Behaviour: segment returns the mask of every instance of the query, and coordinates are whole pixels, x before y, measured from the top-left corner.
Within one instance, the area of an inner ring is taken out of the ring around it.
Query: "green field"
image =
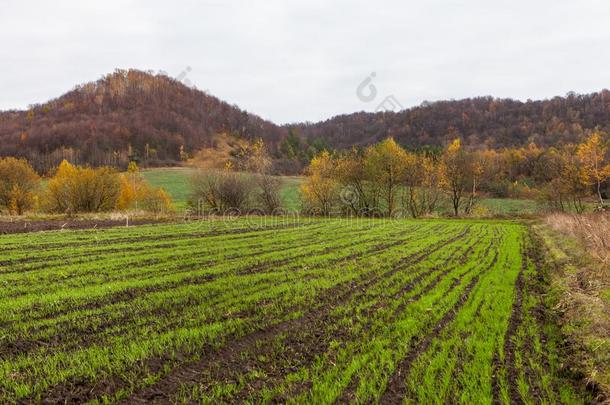
[[[48,401],[78,403],[89,401],[239,403],[289,402],[293,403],[400,402],[489,404],[493,402],[558,403],[582,403],[588,400],[564,378],[556,331],[544,316],[547,303],[543,299],[544,270],[537,247],[524,226],[509,222],[316,219],[244,218],[233,221],[211,221],[102,230],[0,236],[0,403]]]
[[[182,211],[186,209],[191,192],[190,179],[197,170],[190,168],[161,168],[143,170],[142,175],[150,184],[156,187],[162,187],[172,196],[177,210]],[[534,215],[540,212],[540,206],[534,201],[530,200],[486,198],[481,200],[480,205],[488,215],[506,215],[511,216],[530,215]],[[299,211],[301,207],[299,195],[299,188],[303,180],[303,177],[297,177],[283,176],[281,179],[283,184],[281,194],[284,205],[287,210],[291,212]],[[449,212],[450,210],[447,202],[446,207],[442,207],[441,211]]]
[[[149,169],[141,171],[143,176],[152,186],[158,187],[162,187],[171,195],[177,210],[182,211],[187,208],[189,198],[191,197],[191,187],[190,182],[192,177],[197,171],[197,169],[187,168],[165,168],[163,169]],[[298,177],[281,176],[282,184],[281,195],[285,208],[291,212],[299,210],[301,206],[299,198],[299,189],[302,179]]]
[[[196,173],[196,169],[184,168],[168,168],[164,169],[157,169],[143,170],[142,175],[147,182],[155,187],[162,187],[169,193],[173,200],[176,209],[182,211],[187,208],[187,203],[191,194],[191,184],[190,186],[191,177]]]

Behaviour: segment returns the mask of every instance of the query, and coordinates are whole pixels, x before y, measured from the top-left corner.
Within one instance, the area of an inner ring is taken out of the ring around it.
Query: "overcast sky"
[[[119,68],[165,71],[175,77],[190,67],[186,80],[199,88],[277,123],[323,120],[337,114],[364,110],[373,112],[386,97],[393,96],[405,108],[429,101],[485,95],[526,99],[547,98],[572,91],[587,93],[610,87],[610,0],[443,1],[271,0],[189,0],[185,1],[133,0],[60,0],[48,1],[0,0],[0,34],[1,40],[0,109],[19,109],[60,96],[77,84],[92,81]],[[376,76],[369,82],[377,92],[374,98],[369,85],[363,86],[358,98],[357,87],[374,72]]]

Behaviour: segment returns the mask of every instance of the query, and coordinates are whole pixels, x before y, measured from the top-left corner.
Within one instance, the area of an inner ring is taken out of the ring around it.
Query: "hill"
[[[466,144],[475,147],[499,148],[524,146],[530,143],[545,146],[576,142],[581,139],[585,131],[599,126],[605,129],[610,128],[610,90],[587,95],[570,93],[565,97],[558,97],[548,100],[523,102],[510,99],[498,99],[490,97],[482,97],[453,101],[425,102],[420,106],[398,112],[360,113],[338,116],[320,123],[310,124],[299,124],[294,127],[307,139],[322,138],[334,148],[369,145],[390,136],[403,145],[411,147],[440,146],[457,137],[462,138]]]
[[[407,148],[442,147],[452,138],[461,137],[466,145],[475,148],[500,148],[526,145],[530,143],[546,146],[579,141],[587,130],[598,127],[610,129],[610,90],[586,95],[570,94],[548,100],[520,102],[515,100],[486,97],[428,103],[399,112],[359,113],[338,116],[319,123],[302,123],[280,126],[166,76],[134,70],[119,70],[94,82],[78,86],[63,96],[23,111],[0,112],[0,156],[26,157],[40,173],[45,173],[65,158],[77,164],[124,166],[133,158],[146,166],[171,166],[196,155],[199,150],[214,148],[219,134],[246,140],[263,138],[274,159],[274,172],[281,174],[297,174],[313,155],[323,149],[342,149],[369,145],[390,136]]]
[[[166,76],[133,70],[125,71],[119,70],[95,82],[79,86],[61,97],[43,104],[34,106],[29,111],[8,111],[0,114],[0,155],[22,156],[28,158],[38,171],[46,172],[65,157],[78,164],[125,166],[133,157],[150,165],[171,165],[185,158],[189,153],[211,145],[214,134],[225,133],[238,137],[252,138],[263,137],[269,146],[274,148],[282,138],[285,130],[273,124],[203,92],[186,86],[179,82]]]

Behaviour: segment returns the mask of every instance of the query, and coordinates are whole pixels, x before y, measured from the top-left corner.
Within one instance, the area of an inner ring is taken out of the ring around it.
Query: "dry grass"
[[[539,229],[544,239],[554,265],[553,284],[560,292],[560,298],[556,308],[561,315],[564,332],[574,349],[574,361],[584,374],[588,384],[600,391],[600,402],[610,403],[610,298],[608,294],[610,290],[610,216],[607,212],[583,215],[555,214],[546,217],[546,227]]]
[[[578,238],[586,245],[591,255],[604,264],[610,264],[610,213],[596,213],[592,214],[581,215],[559,214],[555,214],[549,215],[546,219],[547,224],[556,230]]]

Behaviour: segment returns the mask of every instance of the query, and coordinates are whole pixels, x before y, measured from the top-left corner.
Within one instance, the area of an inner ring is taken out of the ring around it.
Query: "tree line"
[[[476,149],[496,149],[520,147],[533,143],[541,147],[548,147],[582,142],[587,131],[599,127],[603,130],[610,130],[610,90],[589,94],[568,93],[565,97],[556,97],[546,100],[532,100],[522,101],[489,97],[482,97],[432,102],[424,102],[419,106],[397,112],[390,111],[374,113],[361,112],[339,116],[317,123],[296,124],[292,128],[304,139],[324,139],[333,149],[342,150],[357,146],[365,147],[390,137],[411,150],[431,145],[441,147],[456,138],[461,138],[464,145]]]
[[[528,147],[482,150],[467,148],[459,138],[452,141],[442,150],[430,149],[409,150],[390,138],[368,147],[339,152],[322,151],[313,157],[305,172],[306,176],[301,187],[301,198],[304,212],[316,215],[332,214],[394,217],[403,214],[416,218],[436,213],[447,202],[454,216],[475,214],[481,195],[542,200],[549,208],[562,211],[584,212],[588,201],[595,201],[600,210],[604,208],[604,198],[608,198],[610,164],[608,135],[600,130],[588,132],[584,142],[557,147],[541,148],[532,143]],[[45,187],[41,188],[41,178],[26,160],[9,157],[0,160],[0,209],[17,215],[32,210],[54,213],[70,214],[119,210],[140,210],[158,213],[172,211],[171,199],[164,190],[151,187],[144,181],[135,162],[131,162],[126,173],[122,174],[110,167],[95,168],[73,165],[65,160],[54,170]],[[243,146],[226,161],[224,167],[202,171],[192,178],[191,208],[222,213],[232,211],[236,213],[280,214],[284,212],[281,196],[282,180],[271,175],[272,158],[262,138]]]
[[[346,215],[395,216],[400,213],[416,218],[437,212],[441,203],[448,202],[453,215],[470,215],[476,208],[482,193],[496,197],[533,198],[544,201],[549,208],[566,211],[584,212],[586,200],[595,199],[599,208],[603,208],[610,175],[607,134],[597,130],[591,132],[582,143],[559,147],[541,148],[533,144],[523,148],[496,150],[474,150],[466,148],[458,137],[441,151],[420,150],[409,151],[390,138],[369,147],[334,153],[324,151],[312,159],[306,170],[307,177],[300,189],[305,210],[320,215],[339,213]]]

